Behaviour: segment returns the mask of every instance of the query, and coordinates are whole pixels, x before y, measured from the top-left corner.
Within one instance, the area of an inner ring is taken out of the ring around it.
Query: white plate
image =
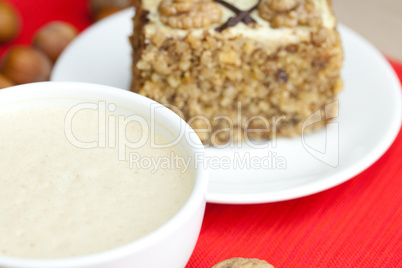
[[[376,161],[390,146],[398,133],[401,122],[401,90],[399,82],[393,70],[381,54],[365,40],[345,26],[339,26],[346,54],[343,72],[345,87],[339,98],[339,115],[327,129],[307,136],[291,139],[280,139],[275,142],[265,143],[265,148],[257,149],[242,143],[241,148],[207,149],[211,177],[207,201],[218,203],[240,204],[270,202],[285,200],[305,196],[328,189],[345,181],[360,173]],[[132,22],[133,10],[125,10],[92,26],[73,41],[63,54],[55,66],[52,77],[52,81],[77,81],[97,83],[128,89],[130,81],[131,53],[128,37],[132,31]],[[262,162],[264,166],[257,166]]]

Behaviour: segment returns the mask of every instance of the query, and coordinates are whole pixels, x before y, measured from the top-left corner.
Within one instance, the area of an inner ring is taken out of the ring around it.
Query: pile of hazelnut
[[[72,25],[68,23],[59,21],[54,21],[45,25],[37,31],[34,35],[30,46],[14,46],[9,49],[0,60],[0,89],[16,85],[49,80],[53,65],[67,45],[77,36],[78,30]],[[22,24],[22,20],[17,10],[8,2],[4,0],[0,0],[0,45],[9,43],[16,39],[20,32]],[[132,0],[88,0],[90,15],[93,21],[97,21],[109,15],[128,7],[132,4]]]

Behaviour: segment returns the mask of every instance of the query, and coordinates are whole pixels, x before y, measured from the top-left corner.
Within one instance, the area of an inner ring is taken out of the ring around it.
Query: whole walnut
[[[211,0],[163,0],[159,6],[160,18],[163,23],[173,28],[183,29],[200,28],[208,26],[214,23],[220,22],[222,14],[222,11],[218,4],[217,4]]]
[[[312,0],[262,0],[258,8],[259,14],[262,18],[270,23],[271,27],[275,28],[282,27],[286,27],[293,28],[299,25],[320,26],[322,23],[322,19],[319,11],[316,6],[316,3]]]
[[[212,268],[273,268],[275,267],[268,263],[266,261],[253,258],[254,259],[238,258],[232,258],[223,261],[213,266]]]

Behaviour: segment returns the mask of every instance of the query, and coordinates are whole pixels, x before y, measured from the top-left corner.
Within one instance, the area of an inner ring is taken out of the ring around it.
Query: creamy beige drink
[[[4,256],[26,258],[61,258],[91,254],[115,248],[131,242],[155,230],[174,216],[190,196],[193,186],[189,170],[184,170],[183,165],[157,167],[146,165],[147,161],[138,161],[145,158],[164,161],[180,154],[174,146],[167,149],[153,149],[149,140],[139,149],[127,149],[125,162],[118,159],[118,147],[112,149],[108,141],[104,146],[88,149],[83,149],[73,145],[67,140],[65,130],[65,118],[69,108],[59,107],[36,108],[32,107],[0,113],[0,255]],[[75,113],[71,124],[73,134],[79,141],[88,142],[99,140],[99,116],[98,111],[87,109]],[[144,132],[134,124],[126,126],[127,136],[130,140],[137,140]],[[105,138],[111,141],[114,137],[109,130]],[[156,134],[156,140],[164,142],[164,137]],[[135,154],[135,159],[128,158],[131,153]]]

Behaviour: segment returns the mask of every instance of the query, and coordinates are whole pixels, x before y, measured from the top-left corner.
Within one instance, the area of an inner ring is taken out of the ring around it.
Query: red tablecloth
[[[376,163],[361,174],[341,185],[318,194],[294,200],[270,204],[252,205],[224,205],[208,204],[204,222],[198,243],[187,267],[209,267],[224,259],[234,257],[253,257],[267,260],[277,267],[402,267],[402,134],[399,135],[393,145]],[[9,0],[20,11],[23,21],[23,28],[20,36],[13,44],[29,44],[36,29],[48,22],[54,20],[68,21],[81,30],[89,26],[91,22],[87,10],[87,0]],[[402,64],[391,61],[392,64],[402,81]],[[4,53],[7,46],[1,46],[0,55]]]

